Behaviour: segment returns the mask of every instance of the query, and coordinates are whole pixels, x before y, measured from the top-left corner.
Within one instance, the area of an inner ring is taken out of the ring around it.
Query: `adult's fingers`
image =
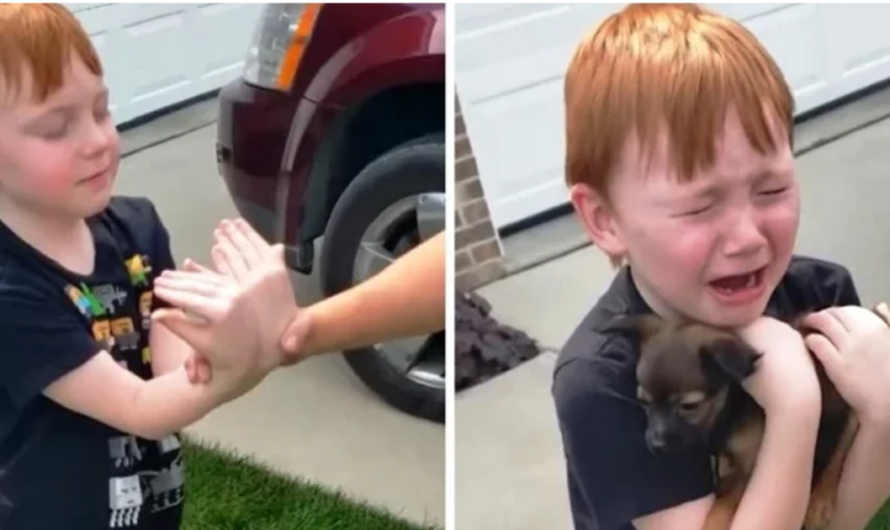
[[[219,253],[227,265],[228,270],[231,271],[231,275],[239,284],[243,284],[248,278],[250,268],[243,254],[242,254],[223,230],[216,230],[214,234],[217,243],[214,246],[214,250]]]
[[[235,276],[234,272],[229,265],[225,254],[218,245],[214,245],[211,250],[211,256],[215,267],[224,275],[235,280]]]
[[[268,242],[254,230],[250,224],[242,218],[239,218],[234,221],[234,227],[253,247],[259,256],[267,256],[270,252],[271,248]]]
[[[223,220],[220,225],[223,237],[227,239],[241,257],[246,264],[248,269],[252,269],[262,264],[263,256],[245,234],[232,222],[228,220]]]
[[[823,335],[838,349],[843,349],[849,336],[849,332],[831,309],[828,309],[808,315],[803,321],[805,325],[812,328]]]

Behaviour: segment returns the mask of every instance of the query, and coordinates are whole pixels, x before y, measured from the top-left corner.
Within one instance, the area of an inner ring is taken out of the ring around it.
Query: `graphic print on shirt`
[[[136,287],[141,286],[149,286],[148,277],[152,270],[148,256],[136,254],[126,261],[126,266],[129,273],[132,285]]]
[[[114,285],[101,285],[94,288],[92,293],[95,299],[102,307],[106,313],[111,314],[115,312],[117,307],[123,307],[127,299],[127,292]]]
[[[174,434],[158,441],[149,441],[130,435],[116,436],[108,439],[108,453],[113,471],[108,480],[108,528],[113,529],[135,528],[147,514],[160,512],[181,505],[184,499],[184,471],[179,437]],[[93,336],[123,368],[136,371],[136,363],[151,364],[151,354],[147,338],[151,323],[152,296],[149,273],[151,269],[147,256],[136,255],[124,262],[130,285],[116,284],[65,286],[65,293],[81,314],[88,319]]]
[[[110,478],[109,485],[111,517],[109,523],[109,528],[124,528],[137,525],[143,512],[157,513],[180,505],[184,500],[184,468],[179,438],[174,433],[154,443],[156,447],[150,448],[162,455],[168,455],[176,451],[176,456],[168,466],[156,471],[150,470],[138,471],[128,476]],[[120,443],[110,448],[118,457],[117,462],[128,462],[131,466],[134,462],[130,456],[120,458],[121,452]]]
[[[141,323],[143,331],[149,331],[151,324],[151,315],[153,299],[153,293],[150,291],[145,291],[140,295],[139,302],[139,311],[142,318]]]

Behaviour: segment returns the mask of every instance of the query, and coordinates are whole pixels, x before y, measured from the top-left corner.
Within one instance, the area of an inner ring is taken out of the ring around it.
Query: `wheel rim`
[[[401,255],[445,229],[445,193],[424,193],[407,197],[389,206],[369,224],[361,238],[353,269],[353,282],[359,284],[385,268]],[[424,335],[379,343],[375,345],[375,351],[404,376],[422,385],[445,389],[445,354],[423,353],[424,346],[434,336]]]

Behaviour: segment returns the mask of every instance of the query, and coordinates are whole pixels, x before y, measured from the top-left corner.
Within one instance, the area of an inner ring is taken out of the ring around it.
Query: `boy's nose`
[[[724,253],[729,256],[745,255],[755,253],[761,250],[766,244],[766,239],[763,234],[759,222],[751,214],[746,212],[738,216],[735,223],[734,222],[724,235]]]

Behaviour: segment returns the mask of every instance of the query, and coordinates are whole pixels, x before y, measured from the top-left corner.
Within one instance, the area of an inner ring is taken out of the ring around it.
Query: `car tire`
[[[425,193],[444,193],[446,176],[444,134],[433,134],[413,140],[388,151],[367,165],[354,179],[339,198],[331,214],[325,233],[319,271],[324,296],[332,296],[355,285],[354,269],[361,239],[367,227],[390,206],[406,198]],[[419,382],[400,372],[374,346],[342,352],[345,360],[360,380],[392,407],[410,415],[440,423],[445,421],[445,384],[440,388]],[[425,355],[441,356],[444,367],[445,351],[444,331],[430,336],[423,346]]]

